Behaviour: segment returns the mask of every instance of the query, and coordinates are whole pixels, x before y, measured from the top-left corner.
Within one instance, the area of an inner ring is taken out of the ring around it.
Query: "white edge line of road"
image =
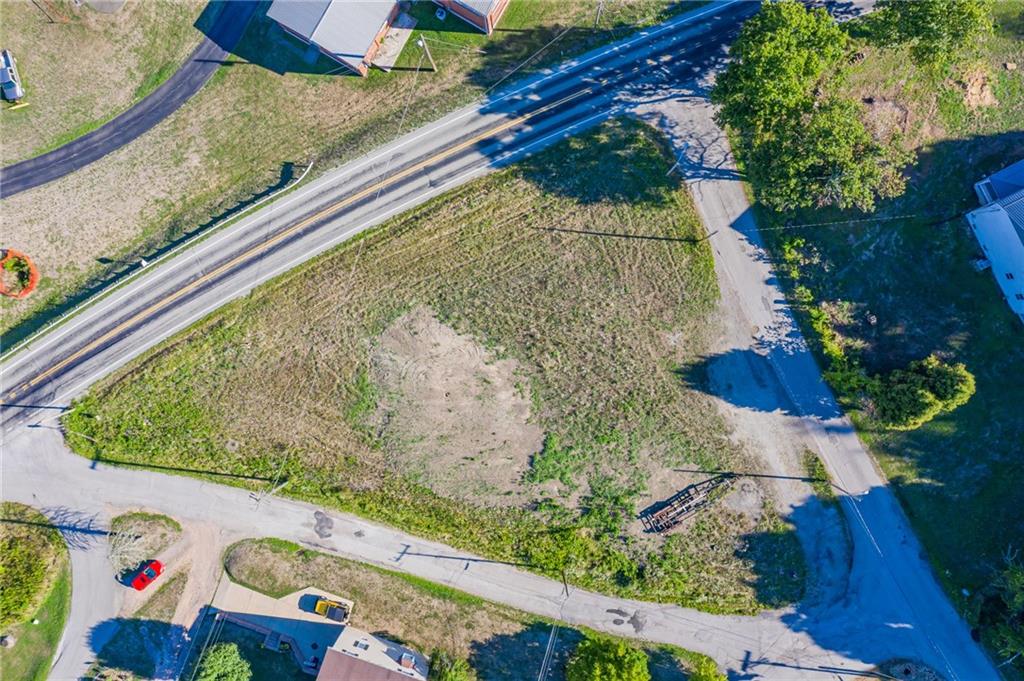
[[[286,207],[322,189],[325,184],[333,183],[365,166],[374,164],[381,159],[468,116],[479,112],[482,106],[491,106],[524,91],[532,89],[560,74],[563,70],[557,70],[538,78],[531,78],[524,84],[493,99],[482,100],[426,126],[415,134],[398,139],[370,156],[355,161],[325,175],[279,204],[271,203],[267,208],[272,212]],[[616,43],[579,61],[570,61],[561,66],[577,69],[599,58],[682,25],[686,24],[745,0],[722,0],[702,9],[678,17],[653,28],[641,31],[636,35],[622,42]],[[74,330],[77,326],[59,328],[62,320],[70,319],[91,305],[114,303],[114,296],[101,294],[66,313],[51,325],[43,328],[59,332],[21,357],[10,369],[28,361],[33,355]],[[24,340],[12,349],[0,355],[0,359],[14,357],[44,331],[40,331]],[[195,256],[205,252],[232,234],[225,231],[216,237],[205,242]],[[235,230],[240,231],[261,216],[259,211],[233,225]],[[126,281],[120,283],[120,293],[124,291]],[[155,276],[161,276],[165,271],[160,271]],[[197,237],[210,235],[209,231]],[[137,273],[150,268],[140,268]],[[109,293],[116,293],[119,289],[114,289]]]
[[[564,128],[555,131],[521,148],[494,159],[481,166],[475,166],[455,177],[392,208],[377,216],[349,229],[321,245],[312,255],[305,253],[247,283],[190,316],[185,322],[176,326],[171,333],[179,333],[218,308],[302,263],[322,255],[357,234],[394,216],[409,207],[420,203],[447,190],[450,186],[460,184],[491,167],[495,167],[518,155],[525,154],[528,150],[553,138],[571,135],[574,130],[601,118],[611,116],[613,108],[609,108]],[[154,347],[158,343],[153,343],[101,369],[49,401],[46,406],[58,404],[72,397],[83,387],[91,384]]]
[[[262,198],[246,208],[238,215],[228,217],[204,231],[191,237],[155,259],[135,269],[126,276],[95,295],[34,332],[11,348],[0,353],[0,359],[13,356],[39,336],[55,329],[92,305],[98,303],[133,281],[144,272],[155,269],[171,257],[199,241],[212,235],[233,221],[240,221],[253,216],[248,214],[258,207],[283,193],[296,188],[306,177],[314,164],[310,162],[300,177],[289,185],[281,188]],[[33,350],[35,352],[49,346],[55,340],[49,340]],[[63,335],[78,327],[73,325],[62,330]]]

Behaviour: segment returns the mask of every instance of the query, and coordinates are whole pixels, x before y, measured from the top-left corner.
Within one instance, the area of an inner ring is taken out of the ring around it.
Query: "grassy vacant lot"
[[[133,144],[64,179],[5,200],[5,243],[31,254],[44,276],[35,295],[22,301],[0,300],[0,327],[9,345],[27,330],[11,334],[11,328],[44,308],[54,313],[75,294],[137,263],[139,257],[248,201],[254,194],[286,182],[312,159],[318,160],[314,175],[461,105],[468,104],[558,36],[562,36],[535,59],[518,70],[513,78],[629,31],[629,24],[645,24],[697,3],[666,4],[659,0],[607,3],[598,31],[593,29],[596,6],[591,0],[520,0],[512,2],[497,31],[490,39],[451,16],[441,25],[433,16],[435,5],[424,0],[412,8],[420,23],[393,73],[373,71],[367,79],[356,78],[326,59],[309,65],[302,59],[307,47],[286,34],[260,12],[237,48],[233,64],[223,67],[203,90],[166,121]],[[439,72],[415,71],[420,59],[415,43],[421,30],[431,42]],[[6,22],[9,31],[20,30],[17,23]]]
[[[70,443],[84,455],[272,478],[282,469],[289,481],[286,491],[497,558],[522,562],[593,588],[720,611],[745,612],[793,601],[801,592],[802,563],[795,539],[768,502],[721,503],[663,542],[642,534],[634,513],[700,477],[673,470],[683,465],[715,469],[743,465],[707,397],[686,387],[675,370],[702,353],[717,294],[710,252],[687,191],[665,175],[673,159],[661,136],[641,123],[614,123],[423,206],[233,304],[96,388],[67,418]]]
[[[1019,458],[1024,437],[1024,411],[1011,396],[1020,394],[1024,372],[1024,330],[1012,317],[990,272],[975,273],[970,261],[981,253],[961,215],[977,205],[972,183],[1024,156],[1024,75],[1003,68],[1004,62],[1024,63],[1024,10],[1020,3],[1004,2],[996,4],[997,33],[982,46],[982,58],[949,78],[936,78],[916,69],[904,53],[869,50],[865,61],[853,69],[848,86],[858,97],[869,98],[868,114],[886,125],[900,127],[919,154],[905,197],[881,205],[876,216],[823,210],[789,215],[761,213],[762,224],[778,257],[795,266],[787,278],[790,286],[805,285],[813,301],[794,296],[803,312],[820,305],[846,351],[855,355],[871,373],[887,371],[934,352],[951,361],[962,361],[977,376],[977,393],[967,405],[913,432],[877,432],[852,403],[855,420],[899,496],[951,596],[964,611],[977,614],[980,592],[990,583],[1008,547],[1019,548],[1024,522],[1024,473]],[[987,83],[998,104],[981,105],[969,95],[967,83]]]
[[[7,681],[41,681],[46,677],[70,607],[71,575],[67,549],[59,532],[50,526],[46,517],[26,506],[5,501],[0,520],[0,600],[2,604],[0,615],[0,633],[14,637],[17,641],[13,648],[0,649],[0,676]],[[30,624],[37,618],[40,624]]]
[[[480,679],[507,681],[529,678],[539,670],[551,628],[551,623],[512,609],[430,582],[308,550],[281,540],[245,540],[230,548],[225,557],[225,569],[233,580],[272,596],[277,597],[311,586],[348,596],[356,602],[351,623],[360,629],[375,632],[429,654],[436,649],[468,660]],[[647,650],[654,681],[684,681],[688,664],[696,662],[700,656],[680,650],[653,646]],[[566,662],[584,634],[576,629],[560,629],[549,680],[562,679]]]
[[[193,25],[204,2],[200,0],[148,0],[127,2],[119,12],[109,15],[94,10],[86,3],[76,4],[68,0],[47,3],[5,2],[0,7],[0,43],[15,55],[29,106],[0,113],[4,144],[0,148],[0,164],[6,164],[48,151],[93,129],[148,94],[173,73],[203,36]]]

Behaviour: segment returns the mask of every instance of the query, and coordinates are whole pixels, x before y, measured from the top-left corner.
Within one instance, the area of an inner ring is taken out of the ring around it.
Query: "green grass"
[[[177,520],[165,515],[146,512],[132,512],[121,514],[112,519],[111,524],[111,530],[117,532],[131,525],[139,523],[148,525],[157,526],[169,532],[176,533],[180,533],[182,529],[180,524]]]
[[[5,628],[25,621],[50,591],[58,573],[58,568],[67,558],[67,551],[59,531],[51,526],[47,518],[30,507],[12,502],[3,502],[0,520],[0,607],[0,626]]]
[[[748,612],[798,598],[801,584],[787,575],[800,550],[791,531],[756,525],[718,505],[709,512],[696,541],[653,542],[633,536],[632,502],[644,488],[651,471],[685,463],[714,468],[740,463],[706,397],[685,387],[673,369],[700,354],[717,297],[711,254],[687,192],[665,174],[674,159],[663,138],[642,124],[622,121],[568,142],[532,160],[459,189],[261,288],[254,296],[231,305],[95,389],[66,419],[71,443],[85,456],[271,478],[284,460],[289,494],[382,521],[416,534],[558,576],[565,566],[571,580],[583,586],[643,598],[657,598],[718,611]],[[396,318],[419,305],[432,309],[441,322],[476,340],[498,359],[515,359],[521,390],[532,399],[536,419],[548,434],[549,452],[535,459],[539,472],[508,483],[539,510],[445,496],[392,461],[403,456],[402,443],[377,439],[365,420],[379,394],[369,378],[370,348]],[[573,451],[573,467],[555,461],[557,482],[541,469],[557,449]],[[687,571],[684,577],[643,568],[666,563]],[[600,238],[572,231],[597,229],[621,236]],[[646,235],[671,236],[674,241],[621,238]],[[578,168],[572,176],[556,171],[565,164]],[[574,498],[574,490],[589,490],[585,499]]]
[[[213,643],[233,643],[238,646],[241,657],[249,663],[252,671],[252,681],[309,681],[312,677],[301,670],[291,652],[286,651],[274,652],[263,648],[264,636],[258,633],[227,621],[220,628]]]
[[[60,640],[70,608],[72,586],[70,563],[65,553],[53,569],[54,578],[47,594],[37,611],[28,617],[24,623],[8,628],[3,632],[15,636],[17,642],[13,649],[0,649],[0,677],[7,681],[44,681],[48,677],[56,647]],[[30,624],[32,619],[39,619],[39,625]]]
[[[816,496],[823,502],[834,503],[838,500],[829,475],[821,459],[812,450],[805,450],[803,457],[806,475],[811,480],[810,484]]]
[[[1007,395],[1018,395],[1024,373],[1023,331],[1007,307],[990,272],[975,273],[970,262],[981,253],[961,215],[977,206],[973,183],[1024,156],[1024,84],[1019,72],[1005,72],[1002,63],[1024,61],[1019,3],[1000,2],[995,5],[998,32],[981,47],[981,62],[998,94],[999,106],[972,110],[964,104],[960,75],[941,81],[916,70],[903,53],[873,52],[851,72],[847,87],[857,96],[885,96],[910,111],[908,137],[917,146],[918,160],[908,171],[911,179],[905,196],[878,206],[877,221],[853,211],[820,210],[781,215],[759,210],[758,219],[776,261],[785,265],[777,268],[807,335],[824,366],[834,363],[836,347],[872,374],[880,374],[935,353],[949,362],[963,362],[977,377],[977,392],[968,404],[911,432],[889,432],[874,425],[858,396],[839,388],[840,396],[903,505],[939,577],[959,611],[974,619],[1009,546],[1015,546],[1024,520],[1024,470],[1019,466],[1020,443],[1024,442],[1024,411]]]

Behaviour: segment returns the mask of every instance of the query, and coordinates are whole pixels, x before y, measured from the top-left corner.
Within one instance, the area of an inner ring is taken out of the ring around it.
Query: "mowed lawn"
[[[450,15],[442,24],[433,16],[436,6],[425,0],[411,7],[420,23],[391,74],[372,69],[367,79],[357,78],[326,57],[310,64],[303,58],[308,48],[265,17],[267,2],[258,12],[233,55],[204,88],[171,117],[136,141],[71,176],[4,200],[4,244],[30,253],[43,274],[38,291],[25,301],[0,300],[0,329],[8,346],[48,317],[38,316],[35,323],[12,328],[41,311],[53,317],[78,292],[136,266],[139,258],[230,213],[257,195],[287,183],[315,160],[314,176],[478,98],[499,81],[508,82],[591,47],[629,34],[635,25],[647,25],[700,3],[669,4],[656,0],[606,4],[599,28],[594,28],[597,5],[590,0],[513,0],[494,35],[488,37]],[[20,22],[3,22],[12,43],[31,44],[36,38]],[[428,39],[439,71],[431,72],[415,43],[421,34]],[[85,97],[103,99],[98,84],[74,81]],[[144,2],[126,4],[125,10],[155,12],[161,4]],[[66,94],[44,110],[63,113],[71,98]],[[132,82],[119,89],[124,104],[139,84]],[[20,50],[26,59],[26,81],[31,88],[32,70],[28,50]],[[102,118],[102,113],[91,113],[70,128]],[[34,6],[27,2],[8,4],[28,13]],[[56,70],[62,62],[51,56],[43,63]],[[171,2],[178,14],[193,6]],[[104,49],[112,52],[119,43],[111,37]],[[199,25],[210,22],[210,12],[204,10]],[[23,114],[44,102],[11,113]]]
[[[785,215],[761,213],[762,226],[780,261],[787,246],[798,254],[799,280],[787,283],[804,285],[827,313],[845,348],[872,373],[881,373],[934,353],[952,362],[963,362],[977,377],[977,392],[968,404],[912,432],[887,432],[875,429],[856,404],[849,404],[863,439],[872,449],[909,516],[939,575],[960,610],[976,620],[988,588],[1010,549],[1019,549],[1024,532],[1024,470],[1019,459],[1024,449],[1024,413],[1017,398],[1024,387],[1024,329],[1008,309],[990,271],[976,272],[971,262],[982,254],[962,215],[979,204],[972,185],[992,172],[1024,158],[1024,74],[1004,67],[1005,62],[1024,64],[1024,6],[1015,2],[996,3],[997,32],[983,44],[980,60],[955,77],[935,79],[915,68],[905,54],[868,51],[866,59],[852,70],[847,87],[866,103],[871,120],[900,127],[920,156],[910,169],[906,196],[881,204],[876,215],[821,210]],[[967,83],[984,83],[997,103],[978,106],[967,97]]]
[[[666,174],[674,159],[663,137],[644,124],[623,120],[565,142],[526,162],[462,187],[263,287],[96,386],[66,418],[70,443],[84,456],[289,480],[283,492],[354,512],[494,558],[514,561],[589,587],[717,611],[746,612],[791,602],[801,594],[803,570],[798,545],[763,490],[753,505],[719,503],[664,541],[641,533],[636,512],[702,476],[677,472],[680,467],[713,470],[747,466],[749,459],[732,445],[709,398],[684,386],[677,369],[705,352],[717,297],[711,252],[686,189]]]
[[[204,35],[193,25],[205,3],[201,0],[148,0],[127,2],[116,14],[99,13],[87,4],[63,0],[34,3],[27,0],[6,2],[0,5],[0,44],[14,54],[25,91],[26,107],[9,110],[6,101],[0,114],[3,142],[0,146],[0,166],[43,153],[94,129],[148,94],[173,73]]]

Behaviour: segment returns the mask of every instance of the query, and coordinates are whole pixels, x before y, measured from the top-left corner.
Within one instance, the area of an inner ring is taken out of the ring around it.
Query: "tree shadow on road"
[[[187,632],[184,627],[157,620],[122,618],[118,617],[98,623],[90,631],[89,644],[95,658],[94,669],[124,672],[142,678],[152,678],[156,672],[167,643],[184,637]]]
[[[498,634],[472,644],[469,661],[481,678],[497,681],[518,681],[524,678],[536,678],[542,666],[551,632],[551,625],[541,622],[535,622],[517,632],[506,634]],[[564,668],[570,656],[584,636],[575,629],[559,628],[550,666],[549,681],[564,678]]]

